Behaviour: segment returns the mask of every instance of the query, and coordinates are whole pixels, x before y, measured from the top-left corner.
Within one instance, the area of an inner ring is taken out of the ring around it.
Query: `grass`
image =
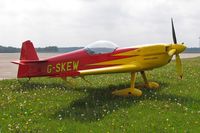
[[[4,80],[0,81],[0,132],[52,132],[84,132],[93,132],[97,133],[108,132],[114,133],[129,132],[200,132],[200,57],[196,58],[183,60],[184,72],[184,76],[183,80],[178,79],[175,70],[175,61],[161,68],[148,72],[147,75],[149,80],[158,82],[161,86],[161,88],[155,91],[146,89],[142,89],[143,93],[143,97],[119,97],[111,95],[111,92],[116,89],[129,87],[130,74],[116,74],[92,76],[85,77],[92,82],[92,86],[81,79],[77,78],[73,83],[77,85],[73,88],[66,84],[61,79],[45,78],[35,78],[28,82],[25,80]],[[137,83],[142,82],[141,76],[137,75]]]

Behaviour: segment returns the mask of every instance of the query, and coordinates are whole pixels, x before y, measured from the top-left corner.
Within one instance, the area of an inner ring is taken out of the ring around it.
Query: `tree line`
[[[20,48],[10,47],[11,46],[8,47],[0,46],[0,53],[16,53],[20,52]],[[58,47],[54,46],[47,46],[49,47],[40,48],[36,48],[36,51],[39,52],[46,52],[44,53],[48,52],[46,53],[51,52],[58,52]]]

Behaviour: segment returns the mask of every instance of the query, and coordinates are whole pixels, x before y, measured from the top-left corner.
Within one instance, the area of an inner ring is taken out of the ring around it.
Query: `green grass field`
[[[200,132],[200,58],[186,59],[182,61],[184,68],[184,77],[181,81],[177,76],[175,66],[175,61],[163,67],[148,72],[147,74],[149,81],[155,81],[162,85],[160,89],[154,91],[146,89],[142,89],[143,93],[143,97],[122,97],[112,96],[111,92],[116,89],[129,87],[130,77],[129,73],[92,76],[85,77],[94,84],[91,85],[79,78],[74,80],[75,87],[73,88],[66,84],[61,79],[45,78],[37,78],[33,79],[28,83],[24,80],[4,80],[0,81],[0,133],[9,132],[63,132],[72,133],[76,132],[87,133],[103,133],[111,132],[109,133],[135,132]],[[142,82],[141,75],[138,74],[137,79],[137,83]]]

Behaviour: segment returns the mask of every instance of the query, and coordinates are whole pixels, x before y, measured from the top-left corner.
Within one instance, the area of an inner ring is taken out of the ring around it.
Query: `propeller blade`
[[[171,17],[172,30],[173,41],[175,45],[176,43],[177,45],[177,42],[175,30],[173,20]]]
[[[168,54],[169,56],[173,56],[176,52],[176,49],[172,49],[170,50],[169,50]]]
[[[176,66],[177,74],[180,76],[181,80],[183,76],[183,72],[181,60],[179,54],[176,54]]]

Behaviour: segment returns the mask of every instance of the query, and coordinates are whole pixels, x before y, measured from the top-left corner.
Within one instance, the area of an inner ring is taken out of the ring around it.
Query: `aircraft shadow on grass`
[[[139,104],[142,101],[148,100],[167,101],[183,104],[183,105],[190,101],[198,102],[199,103],[200,101],[195,100],[190,97],[186,97],[170,94],[159,94],[158,92],[168,87],[168,83],[161,83],[161,88],[156,90],[142,89],[143,93],[144,94],[140,97],[123,97],[115,96],[111,94],[114,89],[120,89],[124,87],[128,87],[128,83],[121,84],[117,85],[112,85],[102,88],[86,87],[88,88],[82,87],[74,89],[68,87],[64,84],[56,83],[50,83],[46,84],[35,82],[23,82],[18,90],[19,91],[25,91],[29,90],[29,91],[40,88],[54,88],[56,87],[61,88],[64,90],[68,90],[84,92],[85,92],[86,89],[87,96],[71,102],[71,104],[56,111],[54,115],[50,116],[54,118],[55,119],[71,119],[76,121],[85,122],[89,122],[96,121],[100,120],[118,110],[128,108],[135,105]]]
[[[143,96],[139,97],[124,97],[114,96],[110,93],[114,90],[112,88],[119,89],[125,86],[126,85],[122,84],[115,86],[111,86],[103,88],[96,89],[92,88],[88,88],[87,91],[88,95],[87,96],[72,102],[70,105],[58,110],[53,116],[55,119],[59,119],[59,117],[63,119],[71,119],[77,121],[84,122],[88,122],[97,121],[102,119],[108,115],[112,114],[115,111],[120,110],[118,109],[128,108],[137,104],[142,101],[149,100],[165,101],[169,101],[170,100],[171,102],[183,104],[183,105],[189,101],[191,101],[200,102],[200,101],[195,101],[195,99],[190,98],[176,95],[168,94],[159,94],[158,91],[160,91],[166,87],[168,86],[168,84],[162,83],[161,84],[162,88],[155,90],[142,89],[143,91]],[[79,91],[84,91],[80,87]]]

